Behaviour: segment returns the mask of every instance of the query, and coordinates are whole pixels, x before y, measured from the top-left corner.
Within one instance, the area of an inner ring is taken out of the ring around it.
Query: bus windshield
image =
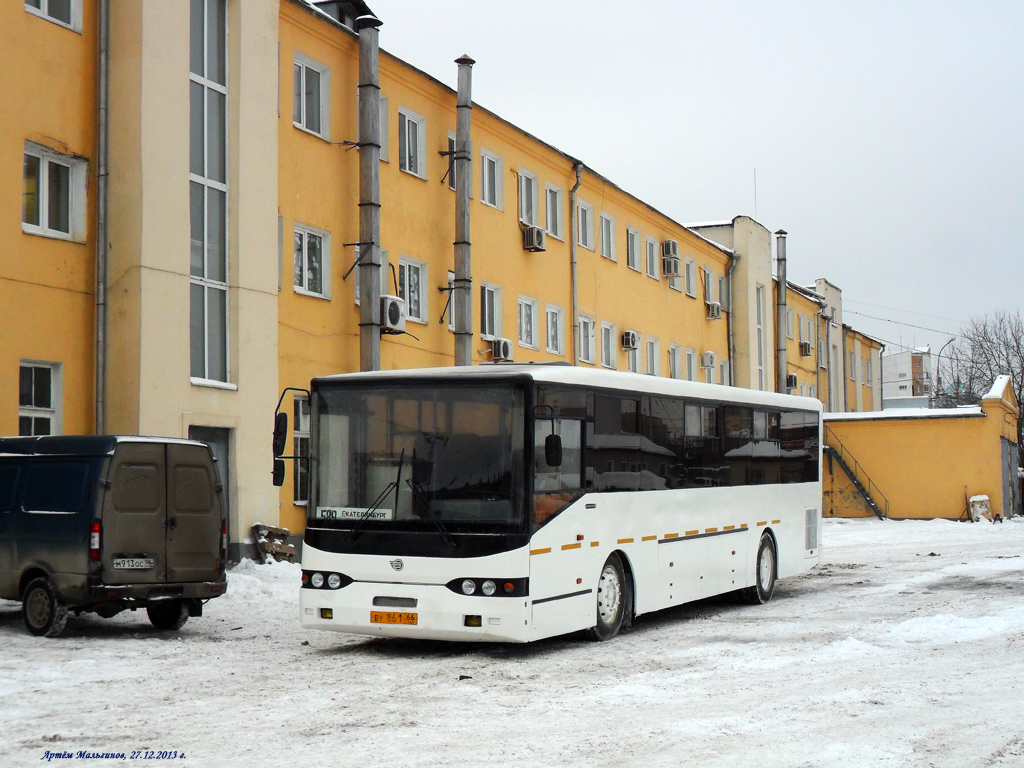
[[[509,383],[453,385],[390,382],[379,386],[323,384],[314,392],[312,444],[312,485],[308,521],[310,527],[351,528],[357,526],[370,530],[438,530],[455,533],[520,532],[524,527],[524,390]]]

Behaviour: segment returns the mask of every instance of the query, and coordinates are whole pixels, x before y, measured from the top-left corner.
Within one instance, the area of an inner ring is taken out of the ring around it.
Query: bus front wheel
[[[596,624],[587,631],[591,639],[599,641],[609,640],[618,634],[625,616],[627,590],[623,567],[619,556],[613,553],[603,566],[598,582],[596,606]]]
[[[764,534],[761,539],[757,555],[755,567],[755,585],[740,591],[741,598],[749,604],[755,605],[764,604],[770,601],[773,595],[777,575],[776,552],[771,536]]]

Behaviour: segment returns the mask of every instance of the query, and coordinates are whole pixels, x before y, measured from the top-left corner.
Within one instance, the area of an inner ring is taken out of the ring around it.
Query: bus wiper
[[[401,476],[402,466],[404,462],[404,447],[401,452],[395,481],[390,482],[378,496],[370,507],[361,514],[357,523],[352,529],[349,538],[350,542],[354,542],[366,522],[383,502],[391,491],[395,490],[395,512],[397,515],[399,486]]]
[[[454,550],[458,548],[458,544],[438,518],[432,518],[432,522],[433,522],[444,539],[448,543],[452,546]]]
[[[438,518],[430,516],[429,509],[426,514],[433,523],[447,543],[453,547],[453,550],[458,548],[458,544]],[[414,497],[422,506],[427,507],[425,500],[426,496],[423,491],[422,486],[418,486],[408,479],[405,481],[410,488]]]

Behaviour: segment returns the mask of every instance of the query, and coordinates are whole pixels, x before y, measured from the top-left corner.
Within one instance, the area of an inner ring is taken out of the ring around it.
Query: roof
[[[1002,399],[1008,385],[1010,385],[1010,375],[1001,375],[996,377],[988,393],[985,394],[982,399]]]
[[[10,437],[0,437],[0,455],[52,455],[101,456],[113,454],[117,444],[127,442],[149,442],[197,445],[207,445],[198,441],[165,437],[94,435],[67,435],[62,436]]]
[[[921,419],[965,418],[984,417],[984,414],[980,406],[963,406],[955,408],[936,409],[918,408],[897,408],[881,411],[850,413],[829,413],[823,414],[823,421],[855,421]]]
[[[485,365],[394,370],[350,373],[318,377],[314,381],[317,385],[366,382],[376,384],[387,380],[400,381],[427,380],[441,383],[472,380],[485,381],[492,379],[516,379],[642,392],[647,394],[683,397],[713,402],[726,401],[784,409],[794,409],[819,412],[822,408],[821,402],[815,398],[796,396],[626,372],[576,367],[568,365],[487,364]]]

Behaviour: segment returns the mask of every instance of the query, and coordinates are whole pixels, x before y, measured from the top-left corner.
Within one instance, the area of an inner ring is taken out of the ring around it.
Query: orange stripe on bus
[[[772,524],[779,524],[782,522],[779,520],[774,520],[773,519]]]
[[[718,528],[708,528],[704,530],[707,533],[717,532],[718,530]]]
[[[725,526],[724,525],[723,530],[735,530],[736,526],[734,525],[730,525],[729,526]]]
[[[599,542],[597,541],[592,541],[590,544],[591,547],[594,547],[599,546]]]
[[[741,529],[746,529],[748,527],[747,524],[741,524]]]
[[[551,552],[551,547],[539,549],[529,551],[531,555],[535,555],[545,554]]]
[[[678,532],[674,533],[666,533],[663,538],[667,539],[671,539],[678,538],[679,536]]]
[[[651,536],[646,536],[642,537],[642,541],[645,541],[656,540],[657,538],[656,534]]]
[[[562,545],[561,549],[564,551],[566,550],[577,549],[581,547],[581,543],[577,542],[572,544]]]
[[[758,522],[757,525],[758,527],[767,525],[767,521],[762,521],[764,522]]]
[[[635,543],[633,538],[626,538],[624,539],[619,539],[617,540],[617,544]]]

